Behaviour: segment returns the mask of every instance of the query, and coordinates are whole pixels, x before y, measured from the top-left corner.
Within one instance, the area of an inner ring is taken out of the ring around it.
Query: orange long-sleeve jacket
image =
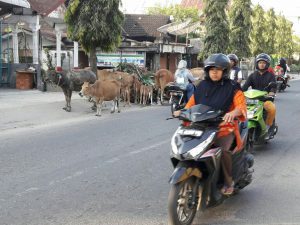
[[[237,144],[237,148],[240,149],[243,145],[241,137],[239,132],[238,121],[235,120],[234,123],[221,123],[219,128],[218,137],[220,137],[228,135],[233,132],[234,132],[236,139]],[[246,99],[243,92],[239,89],[235,94],[233,100],[233,101],[229,109],[229,112],[234,110],[236,109],[240,109],[242,113],[243,114],[238,117],[238,120],[243,121],[245,121],[247,117],[247,112]],[[195,101],[194,95],[192,95],[185,107],[186,109],[190,108],[196,104]]]

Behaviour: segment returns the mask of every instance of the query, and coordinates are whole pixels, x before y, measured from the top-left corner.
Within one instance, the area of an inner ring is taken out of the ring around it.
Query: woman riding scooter
[[[234,183],[232,177],[232,152],[229,151],[235,137],[238,149],[242,148],[242,142],[238,127],[238,120],[242,121],[246,120],[246,102],[245,97],[238,83],[229,79],[230,61],[226,55],[220,53],[209,56],[205,62],[204,68],[205,74],[205,80],[200,83],[196,88],[195,92],[189,100],[185,108],[190,108],[195,105],[200,104],[209,106],[217,110],[221,110],[227,112],[224,116],[224,122],[220,124],[217,141],[216,144],[222,147],[222,165],[225,183],[221,191],[225,195],[231,195],[234,190]],[[175,111],[173,116],[177,117],[180,115],[180,111]]]

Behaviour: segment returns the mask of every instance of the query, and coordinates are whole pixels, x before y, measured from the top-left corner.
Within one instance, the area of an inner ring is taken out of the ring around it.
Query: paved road
[[[95,117],[88,104],[79,99],[73,100],[73,112],[69,114],[60,109],[63,105],[63,98],[56,101],[27,103],[14,108],[6,104],[6,125],[0,129],[0,225],[82,224],[87,225],[132,225],[139,224],[154,225],[167,224],[167,213],[166,208],[169,186],[167,182],[172,170],[169,160],[170,138],[179,123],[174,120],[165,121],[169,114],[169,107],[133,107],[118,114],[111,115],[107,112],[102,118]],[[300,98],[300,82],[296,80],[286,92],[278,94],[276,101],[278,112],[279,133],[273,141],[263,146],[257,146],[255,154],[255,176],[252,184],[220,206],[197,215],[194,225],[219,225],[252,224],[259,225],[300,224],[299,203],[300,195],[299,158],[300,130],[299,126]],[[3,96],[0,92],[0,102]]]

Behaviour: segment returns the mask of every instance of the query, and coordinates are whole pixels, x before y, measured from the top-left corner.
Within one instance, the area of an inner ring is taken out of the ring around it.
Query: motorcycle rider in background
[[[275,68],[275,71],[282,70],[282,74],[283,73],[285,78],[287,79],[286,82],[286,86],[290,87],[290,84],[289,86],[288,82],[290,78],[290,76],[286,73],[290,71],[290,70],[289,66],[288,66],[285,58],[280,58],[279,62],[278,63]]]
[[[187,62],[184,60],[180,60],[180,61],[178,64],[177,71],[176,69],[175,76],[175,82],[181,89],[186,91],[186,101],[184,102],[187,102],[193,94],[194,92],[195,86],[194,88],[193,82],[197,80],[198,79],[194,78],[190,71],[186,68],[187,66]]]
[[[261,91],[265,91],[265,88],[272,82],[276,83],[276,80],[274,75],[268,71],[269,65],[270,67],[271,58],[268,54],[264,53],[258,54],[255,60],[255,64],[256,70],[251,74],[249,76],[242,88],[244,90],[242,91],[247,91],[249,87],[252,87],[252,89],[256,89]],[[274,103],[270,101],[266,101],[265,103],[264,101],[264,109],[266,110],[267,114],[266,119],[266,123],[269,135],[269,136],[273,136],[274,132],[273,128],[271,128],[275,119],[276,113],[276,108]],[[267,90],[269,93],[269,95],[275,95],[276,89],[276,87],[272,87],[271,90]]]
[[[238,59],[237,55],[233,54],[228,54],[230,55],[227,55],[230,60],[231,68],[230,75],[230,79],[235,81],[241,84],[243,78],[241,69],[238,66],[239,59]]]
[[[238,121],[234,119],[237,118],[241,121],[245,121],[247,109],[245,97],[238,83],[229,79],[230,65],[230,60],[226,55],[219,53],[221,54],[213,54],[207,58],[204,64],[205,77],[203,81],[197,86],[195,91],[185,107],[186,108],[190,108],[195,105],[201,104],[209,106],[217,110],[221,110],[227,113],[223,117],[224,121],[220,125],[216,145],[222,147],[222,168],[223,168],[225,184],[221,191],[225,195],[231,195],[234,190],[234,183],[232,177],[232,153],[230,149],[235,137],[238,149],[242,147],[242,142],[238,127]],[[174,111],[174,117],[178,117],[180,115],[180,111]]]

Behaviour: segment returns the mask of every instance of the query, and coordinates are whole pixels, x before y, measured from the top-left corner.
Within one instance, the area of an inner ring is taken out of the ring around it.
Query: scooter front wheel
[[[171,189],[169,193],[168,202],[168,207],[169,223],[167,224],[174,225],[188,225],[192,224],[194,218],[197,210],[197,199],[199,199],[194,196],[198,194],[198,188],[193,188],[196,183],[196,179],[194,177],[190,177],[190,178],[179,183],[172,185]],[[194,198],[194,203],[193,201]]]

